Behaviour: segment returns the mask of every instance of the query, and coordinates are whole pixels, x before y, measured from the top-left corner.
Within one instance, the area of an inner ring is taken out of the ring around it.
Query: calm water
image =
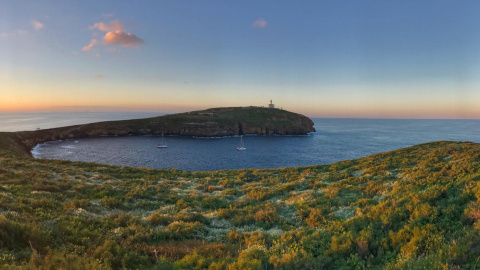
[[[39,128],[43,129],[66,126],[104,121],[116,120],[135,119],[145,118],[163,115],[163,113],[145,112],[90,112],[87,111],[83,112],[57,112],[23,113],[0,113],[0,131],[6,131],[10,132],[17,131],[30,131]]]
[[[162,138],[154,136],[126,137],[107,137],[51,142],[39,145],[32,152],[36,158],[66,159],[77,161],[90,161],[109,164],[143,167],[162,168],[174,168],[188,170],[209,170],[251,168],[272,168],[332,163],[337,161],[361,157],[372,154],[432,141],[445,140],[480,142],[480,120],[402,120],[380,119],[313,119],[317,132],[306,136],[245,136],[244,141],[247,151],[239,151],[235,149],[239,142],[239,137],[217,138],[200,138],[166,137],[168,148],[160,149],[154,147]]]

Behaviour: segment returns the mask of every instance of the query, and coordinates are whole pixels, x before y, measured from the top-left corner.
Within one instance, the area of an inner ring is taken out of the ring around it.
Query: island
[[[0,132],[0,137],[3,137],[3,141],[7,141],[11,150],[30,155],[30,151],[35,145],[48,141],[91,137],[110,136],[145,135],[151,134],[162,135],[209,137],[216,137],[251,134],[262,135],[305,135],[315,131],[313,121],[306,116],[280,109],[249,106],[251,107],[235,107],[213,108],[205,110],[160,116],[151,118],[102,122],[40,130],[17,132]]]

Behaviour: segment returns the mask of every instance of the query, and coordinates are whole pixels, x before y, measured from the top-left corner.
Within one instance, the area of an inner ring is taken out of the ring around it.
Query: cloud
[[[90,43],[88,43],[90,44],[82,48],[83,51],[87,51],[93,48],[93,47],[97,42],[97,40],[96,39],[92,39]]]
[[[118,31],[116,32],[109,32],[105,35],[103,39],[103,43],[109,45],[114,45],[114,44],[123,46],[127,47],[131,47],[139,45],[144,43],[143,40],[132,34]]]
[[[20,29],[15,30],[10,32],[4,32],[0,33],[0,37],[5,38],[16,36],[25,36],[29,34],[29,31],[24,30]]]
[[[96,74],[95,77],[98,78],[104,78],[105,76],[101,74]]]
[[[261,28],[265,28],[267,26],[268,22],[266,20],[262,19],[259,19],[255,21],[252,25],[254,27]]]
[[[43,28],[44,26],[44,24],[40,22],[35,20],[31,20],[32,26],[37,30],[39,30]]]
[[[103,38],[103,44],[108,45],[117,45],[127,47],[134,47],[143,44],[144,42],[142,39],[135,35],[130,33],[125,33],[123,30],[123,26],[121,22],[117,20],[118,21],[113,21],[109,23],[100,22],[96,23],[89,27],[91,29],[97,29],[101,31],[106,32],[105,36]],[[88,51],[97,43],[97,39],[92,39],[89,45],[82,48],[83,51]]]
[[[105,32],[114,32],[118,31],[122,32],[123,31],[123,27],[120,21],[116,20],[118,21],[114,21],[110,22],[110,25],[106,24],[102,22],[96,23],[88,28],[92,29],[96,29],[95,28]]]

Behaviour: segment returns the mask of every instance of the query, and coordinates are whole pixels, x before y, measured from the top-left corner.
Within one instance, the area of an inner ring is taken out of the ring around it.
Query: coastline
[[[126,136],[156,134],[204,137],[219,137],[248,134],[287,135],[304,135],[314,131],[312,120],[305,116],[282,110],[257,107],[234,107],[230,108],[214,108],[203,111],[198,111],[147,118],[100,122],[31,131],[9,132],[0,132],[3,137],[17,148],[17,151],[31,157],[31,150],[39,143],[64,139],[71,139],[106,136]]]

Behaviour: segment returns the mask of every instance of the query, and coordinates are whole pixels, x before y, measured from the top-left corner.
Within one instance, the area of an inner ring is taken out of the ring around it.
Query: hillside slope
[[[480,145],[472,143],[436,142],[328,165],[270,170],[248,170],[205,172],[192,172],[173,170],[159,170],[111,166],[89,163],[22,158],[0,149],[0,265],[28,269],[37,267],[58,268],[66,265],[91,269],[145,268],[150,269],[436,269],[473,269],[480,255]]]
[[[269,135],[305,135],[310,132],[314,132],[313,123],[308,117],[284,110],[255,107],[231,107],[229,108],[215,108],[202,111],[197,111],[142,119],[102,122],[33,131],[15,132],[0,132],[0,147],[2,147],[2,141],[6,141],[4,146],[24,155],[30,155],[31,148],[39,143],[63,139],[105,136],[116,136],[158,134],[185,136],[196,136],[200,137],[227,136],[248,134]]]

